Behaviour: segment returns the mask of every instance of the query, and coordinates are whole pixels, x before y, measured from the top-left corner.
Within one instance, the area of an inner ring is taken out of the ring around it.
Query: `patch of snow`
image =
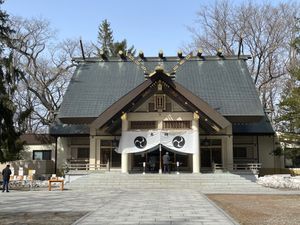
[[[25,180],[21,181],[15,180],[11,180],[9,183],[9,187],[10,189],[14,189],[31,188],[44,188],[48,187],[48,181],[35,180],[33,181]],[[2,189],[2,184],[1,187]]]
[[[258,178],[257,183],[259,184],[267,187],[278,188],[295,189],[300,190],[300,176],[293,177],[290,175],[286,175],[268,175],[261,177]]]

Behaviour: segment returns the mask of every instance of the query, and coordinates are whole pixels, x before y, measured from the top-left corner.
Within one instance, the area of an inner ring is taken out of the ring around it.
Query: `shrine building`
[[[120,52],[119,57],[108,57],[103,54],[98,58],[74,58],[77,66],[66,92],[57,117],[57,122],[50,128],[50,134],[56,138],[55,160],[56,168],[61,168],[64,164],[83,166],[91,170],[106,169],[119,171],[123,173],[155,172],[162,173],[162,157],[167,151],[170,156],[171,171],[179,170],[183,172],[197,173],[214,171],[216,168],[225,171],[232,171],[240,167],[253,165],[268,168],[280,167],[281,162],[272,153],[275,148],[276,143],[272,126],[265,113],[247,66],[248,56],[224,56],[220,52],[215,56],[205,56],[201,53],[184,55],[180,51],[177,56],[169,57],[160,52],[157,57],[146,57],[141,51],[137,57]],[[152,165],[150,169],[150,160]]]

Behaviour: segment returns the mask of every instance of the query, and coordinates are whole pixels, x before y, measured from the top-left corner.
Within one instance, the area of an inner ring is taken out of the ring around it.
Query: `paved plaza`
[[[157,224],[164,225],[227,225],[238,224],[204,195],[209,193],[220,194],[246,194],[291,195],[300,194],[300,191],[277,190],[263,187],[255,183],[252,176],[229,174],[203,174],[159,175],[149,174],[145,175],[137,174],[132,175],[126,174],[111,173],[103,174],[95,173],[80,178],[66,185],[66,190],[60,191],[57,186],[52,192],[45,188],[40,188],[30,191],[12,191],[8,193],[1,193],[0,212],[0,225],[5,220],[1,220],[4,214],[19,223],[3,223],[7,224],[22,224],[65,225],[69,224],[84,225],[98,224],[107,225],[131,225],[144,224],[153,225]],[[24,223],[24,216],[37,218],[38,222],[32,223],[28,222]],[[57,221],[51,221],[56,217]],[[44,215],[43,219],[38,217]]]
[[[85,211],[88,213],[73,224],[101,224],[105,225],[112,224],[116,225],[127,224],[156,224],[167,225],[165,224],[184,225],[194,224],[201,225],[214,225],[221,224],[223,225],[236,224],[230,217],[217,207],[200,192],[196,190],[169,190],[165,189],[159,190],[153,190],[149,189],[145,190],[141,189],[137,190],[123,190],[117,189],[111,190],[107,189],[99,192],[88,192],[72,190],[60,191],[12,191],[9,193],[1,193],[1,213],[22,213],[26,212],[30,213],[65,212],[80,212]]]

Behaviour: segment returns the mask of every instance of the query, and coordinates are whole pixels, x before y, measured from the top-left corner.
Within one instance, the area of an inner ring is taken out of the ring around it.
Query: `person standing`
[[[2,171],[3,181],[3,188],[2,192],[4,192],[6,189],[6,192],[9,192],[8,188],[9,184],[10,176],[11,174],[10,165],[7,165],[6,168],[5,167]]]
[[[149,162],[150,170],[152,173],[155,171],[156,161],[156,157],[154,156],[150,156],[149,158]]]
[[[169,172],[167,173],[170,173],[169,162],[170,164],[170,157],[168,152],[167,151],[163,157],[163,172],[165,173]]]

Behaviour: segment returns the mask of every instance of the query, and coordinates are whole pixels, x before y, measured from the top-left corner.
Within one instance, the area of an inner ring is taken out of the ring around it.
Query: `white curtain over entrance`
[[[189,153],[193,154],[197,152],[199,148],[197,139],[198,137],[198,132],[194,130],[169,131],[165,130],[152,130],[148,131],[123,131],[120,141],[119,146],[116,150],[119,153],[132,153],[143,152],[154,148],[160,144],[164,146],[169,149],[179,152],[185,153]]]

